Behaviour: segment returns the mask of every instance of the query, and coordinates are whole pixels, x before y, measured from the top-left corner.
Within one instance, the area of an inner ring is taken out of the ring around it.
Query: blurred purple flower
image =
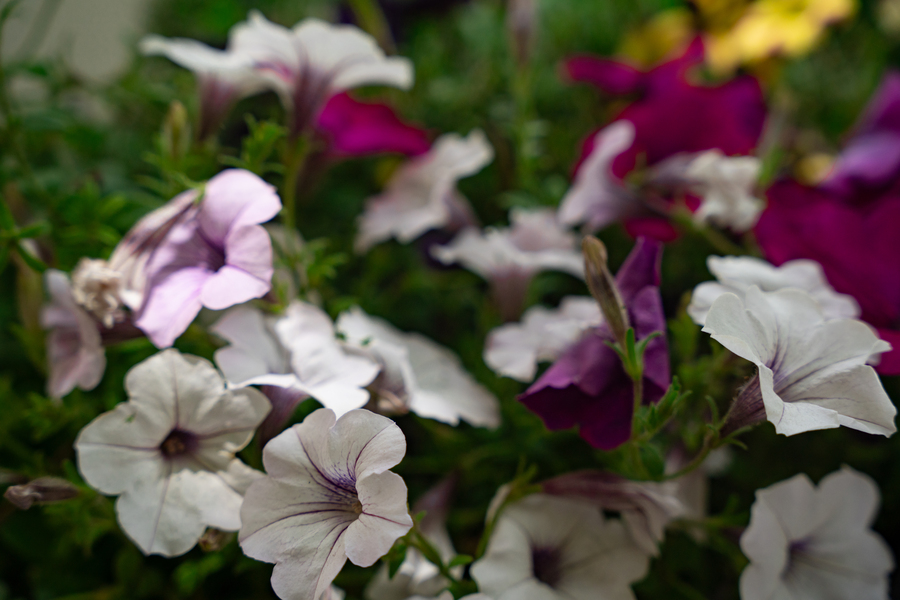
[[[615,60],[584,56],[572,58],[563,66],[571,79],[592,84],[611,95],[637,95],[636,100],[624,108],[613,120],[629,120],[635,127],[634,143],[612,161],[612,174],[621,180],[639,165],[652,166],[679,153],[693,153],[717,149],[727,156],[750,154],[756,146],[765,120],[765,104],[760,86],[753,77],[741,76],[720,85],[710,86],[696,85],[688,79],[688,69],[702,63],[704,54],[702,42],[697,38],[682,56],[644,72]],[[627,220],[626,227],[633,236],[644,235],[665,241],[675,239],[675,230],[657,217]],[[596,130],[586,138],[576,170],[588,158],[594,149]]]
[[[579,426],[580,435],[594,447],[610,450],[630,439],[633,411],[633,383],[623,368],[620,357],[605,343],[614,341],[613,335],[605,324],[587,334],[559,358],[519,399],[542,418],[549,429],[558,430]],[[670,382],[668,351],[665,336],[666,324],[659,290],[661,254],[662,248],[659,242],[640,238],[617,274],[616,280],[638,342],[655,331],[663,334],[648,343],[644,357],[644,402],[656,402],[663,396]]]
[[[876,328],[880,337],[890,343],[896,350],[883,354],[876,368],[882,374],[900,374],[900,257],[900,239],[895,232],[900,219],[900,196],[886,195],[864,207],[850,206],[839,197],[819,189],[803,186],[793,181],[783,181],[775,184],[768,191],[769,204],[755,230],[759,242],[768,260],[778,266],[792,259],[809,258],[821,263],[828,281],[836,291],[854,296],[860,306],[862,319]]]
[[[428,151],[430,144],[426,132],[422,129],[402,122],[390,106],[384,104],[363,102],[353,99],[348,93],[341,93],[333,96],[328,100],[317,119],[317,131],[327,141],[329,153],[338,157],[349,156],[358,156],[382,153],[396,153],[412,156],[420,155]]]
[[[856,126],[854,134],[836,160],[831,172],[820,186],[823,190],[834,193],[853,203],[861,204],[871,200],[879,193],[895,185],[900,175],[900,72],[889,72],[867,105]]]
[[[272,219],[281,209],[280,199],[272,187],[257,176],[247,171],[234,169],[222,172],[207,183],[201,201],[192,208],[194,212],[170,230],[147,264],[148,290],[136,324],[159,347],[169,347],[179,335],[183,333],[202,307],[219,310],[265,295],[270,290],[273,271],[271,241],[267,232],[259,224]],[[198,191],[185,192],[196,197]]]

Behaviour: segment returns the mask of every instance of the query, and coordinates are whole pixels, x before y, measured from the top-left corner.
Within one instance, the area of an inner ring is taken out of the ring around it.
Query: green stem
[[[706,438],[700,452],[686,465],[674,473],[667,474],[662,477],[661,481],[666,481],[673,480],[688,474],[693,471],[701,465],[712,451],[720,446],[720,441],[717,435],[710,434]]]
[[[705,239],[716,251],[724,255],[731,255],[740,256],[748,254],[747,250],[731,241],[723,234],[719,231],[708,226],[698,225],[687,211],[679,210],[674,210],[671,215],[672,220],[683,229],[694,233]]]
[[[291,229],[297,229],[297,190],[299,177],[309,153],[310,144],[308,136],[302,135],[295,140],[288,140],[288,147],[284,159],[285,174],[281,190],[281,194],[284,210],[283,221],[285,226]]]
[[[377,0],[349,0],[348,3],[361,28],[375,38],[379,45],[387,54],[391,54],[395,53],[396,49],[387,20]]]

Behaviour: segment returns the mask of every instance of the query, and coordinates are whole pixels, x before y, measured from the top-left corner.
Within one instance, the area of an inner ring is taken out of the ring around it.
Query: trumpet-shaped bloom
[[[341,314],[335,326],[347,342],[381,365],[381,372],[370,388],[377,395],[382,407],[390,411],[412,411],[420,416],[455,425],[462,419],[476,426],[496,427],[499,423],[499,409],[497,399],[465,371],[458,357],[449,350],[418,334],[401,332],[384,320],[370,316],[357,307]]]
[[[737,428],[766,418],[773,423],[778,433],[792,435],[806,431],[844,426],[870,433],[889,436],[896,431],[894,420],[896,409],[885,392],[875,371],[865,364],[871,356],[890,349],[890,345],[880,339],[862,322],[850,319],[827,319],[818,303],[807,293],[793,288],[764,293],[756,286],[750,286],[742,299],[731,293],[722,294],[709,309],[704,330],[728,349],[758,366],[758,379],[741,393],[732,412]]]
[[[41,326],[49,331],[47,339],[47,361],[50,373],[47,385],[47,394],[54,398],[61,398],[77,387],[83,390],[91,390],[99,384],[106,367],[106,359],[98,322],[75,301],[69,279],[64,272],[50,269],[45,273],[45,281],[50,297],[50,304],[45,306],[41,313]]]
[[[231,532],[240,528],[240,508],[244,492],[253,480],[262,475],[234,457],[248,442],[270,408],[262,394],[250,388],[226,390],[224,380],[208,361],[170,349],[159,353],[132,368],[124,378],[129,400],[95,419],[82,430],[75,442],[79,471],[89,484],[104,494],[117,495],[116,510],[119,522],[125,532],[145,554],[180,555],[191,549],[208,526]]]
[[[594,600],[598,598],[634,599],[629,585],[646,575],[649,561],[647,555],[634,544],[620,521],[604,519],[598,507],[581,501],[540,494],[533,494],[507,507],[498,519],[484,556],[473,564],[471,572],[481,591],[495,600],[539,599],[544,600]]]
[[[467,200],[455,189],[458,180],[476,173],[493,160],[493,150],[482,130],[473,130],[466,138],[453,134],[446,134],[437,139],[429,152],[411,160],[399,168],[392,177],[383,193],[367,200],[365,211],[359,219],[359,230],[355,243],[356,251],[362,253],[378,243],[394,238],[403,243],[408,243],[431,229],[440,228],[458,229],[476,222]]]
[[[262,296],[270,290],[273,271],[271,241],[268,234],[259,224],[272,219],[281,209],[280,199],[272,187],[257,176],[247,171],[234,169],[222,172],[207,183],[202,197],[189,215],[171,228],[150,259],[146,268],[148,285],[144,301],[135,324],[159,347],[169,346],[182,334],[203,306],[218,311]],[[197,191],[188,191],[182,196],[196,203],[198,195]]]
[[[377,362],[353,352],[336,338],[332,321],[325,312],[311,304],[295,301],[290,304],[281,317],[266,316],[258,309],[248,306],[236,307],[216,323],[212,331],[230,342],[229,346],[216,351],[215,360],[229,381],[236,385],[260,385],[284,388],[294,393],[294,407],[302,397],[313,397],[340,416],[353,409],[363,407],[369,401],[369,394],[364,388],[376,378],[381,367]],[[289,412],[281,418],[290,417]]]
[[[870,478],[847,467],[822,479],[816,488],[804,473],[756,492],[756,501],[752,507],[750,523],[740,539],[741,548],[750,561],[740,578],[741,600],[756,600],[832,598],[851,598],[863,600],[888,600],[888,575],[895,565],[890,549],[882,538],[871,530],[879,502],[878,488]]]
[[[413,525],[406,506],[407,490],[401,477],[388,470],[401,461],[407,448],[403,433],[391,420],[364,410],[353,410],[337,420],[331,410],[319,409],[269,442],[264,449],[263,460],[268,475],[254,483],[247,492],[241,512],[242,524],[239,539],[244,553],[255,559],[276,564],[272,577],[272,586],[279,597],[288,600],[318,600],[327,589],[348,558],[355,565],[370,567]]]
[[[401,57],[387,57],[372,37],[352,25],[333,25],[314,18],[304,19],[291,29],[268,21],[259,11],[251,11],[247,21],[235,25],[232,29],[229,42],[237,54],[250,60],[257,73],[280,97],[291,118],[292,134],[298,134],[314,121],[330,96],[339,92],[364,85],[386,85],[407,90],[413,84],[413,66],[408,59]]]
[[[601,151],[611,156],[617,145],[598,146],[597,142],[605,139],[590,135],[584,145],[575,178],[578,184],[581,169],[593,167],[603,179],[594,184],[594,190],[610,190],[608,181],[623,180],[639,165],[650,167],[678,154],[690,154],[717,149],[727,156],[751,154],[762,131],[765,114],[765,105],[759,84],[752,77],[742,76],[718,86],[701,86],[693,84],[687,77],[689,69],[704,60],[703,44],[698,39],[689,46],[683,56],[662,64],[647,72],[641,72],[622,62],[586,56],[570,59],[564,66],[573,80],[588,82],[613,95],[634,94],[638,98],[621,111],[615,120],[628,120],[634,127],[634,142],[612,159],[612,180],[604,167],[597,167],[603,160],[590,158],[593,152]],[[607,205],[617,210],[605,213],[593,208],[604,217],[600,222],[608,222],[612,215],[627,219],[626,228],[634,235],[646,235],[666,241],[673,239],[676,235],[670,225],[623,197]],[[582,208],[582,213],[589,217],[590,213]],[[589,172],[583,179],[592,179]],[[608,192],[604,201],[610,201]]]
[[[799,259],[783,263],[779,268],[765,261],[754,257],[722,257],[710,256],[707,260],[708,268],[718,281],[702,283],[695,288],[687,311],[696,324],[703,325],[710,307],[715,300],[724,293],[732,293],[741,297],[750,286],[756,285],[763,291],[774,291],[787,288],[795,288],[803,290],[816,300],[827,318],[857,318],[860,313],[859,306],[852,296],[837,293],[827,281],[821,265],[812,260]]]
[[[609,450],[630,439],[633,411],[633,383],[622,367],[621,358],[606,343],[615,339],[606,325],[587,332],[577,343],[567,349],[543,375],[518,399],[542,418],[549,429],[556,430],[579,426],[580,435],[593,446]],[[667,343],[665,339],[665,319],[658,287],[662,247],[660,243],[640,238],[617,274],[616,281],[638,342],[656,331],[663,334],[648,342],[644,356],[644,402],[656,402],[663,396],[669,385],[670,377]]]
[[[487,339],[484,352],[484,362],[498,374],[525,382],[533,381],[539,362],[554,361],[581,338],[585,331],[602,323],[603,319],[597,302],[591,297],[570,296],[563,299],[558,309],[550,309],[540,306],[531,307],[524,314],[521,322],[505,324],[491,331]]]
[[[897,273],[897,265],[900,258],[900,239],[895,232],[895,224],[900,222],[900,196],[890,194],[873,201],[866,207],[852,206],[841,199],[815,188],[804,187],[794,182],[785,181],[774,184],[768,191],[769,205],[756,228],[755,232],[767,259],[778,266],[789,260],[802,258],[814,260],[821,264],[829,283],[839,292],[853,296],[860,305],[862,319],[876,328],[880,337],[900,349],[900,277]],[[884,374],[900,374],[900,352],[896,349],[883,355],[877,369]]]
[[[316,122],[317,131],[327,144],[329,154],[335,156],[356,156],[392,152],[413,156],[419,155],[428,151],[430,144],[425,131],[401,121],[390,106],[383,104],[358,101],[345,92],[331,97],[325,105]]]
[[[462,231],[449,245],[432,247],[432,255],[445,264],[458,263],[481,276],[490,283],[494,299],[500,309],[501,315],[508,321],[520,316],[527,289],[534,275],[543,270],[558,270],[583,278],[583,259],[577,247],[577,238],[560,224],[552,210],[544,209],[528,211],[515,208],[510,214],[511,226],[507,228],[489,228],[484,231],[472,228]]]

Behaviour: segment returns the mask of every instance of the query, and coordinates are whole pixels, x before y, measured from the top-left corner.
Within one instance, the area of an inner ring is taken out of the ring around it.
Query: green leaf
[[[448,564],[448,568],[453,568],[459,566],[470,564],[475,559],[471,556],[462,554],[454,557]]]
[[[663,477],[665,470],[665,458],[661,450],[655,444],[646,444],[640,447],[640,453],[641,459],[650,476],[656,480]]]
[[[29,267],[38,272],[42,273],[47,270],[48,266],[42,261],[33,255],[20,244],[16,244],[15,248],[18,254]]]
[[[391,549],[386,556],[385,559],[387,561],[389,578],[392,580],[405,560],[408,547],[406,543],[399,540]]]

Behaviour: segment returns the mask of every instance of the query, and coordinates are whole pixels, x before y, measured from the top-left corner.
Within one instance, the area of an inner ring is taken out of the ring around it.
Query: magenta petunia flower
[[[856,125],[854,134],[837,158],[830,173],[820,186],[824,190],[837,194],[846,200],[859,204],[863,204],[875,198],[878,194],[895,185],[900,177],[900,73],[893,71],[887,74],[871,99]]]
[[[397,153],[412,156],[420,155],[428,151],[430,143],[424,129],[402,122],[391,107],[385,104],[364,102],[356,100],[346,93],[340,93],[333,96],[328,100],[317,119],[316,128],[327,144],[327,152],[334,156],[360,156],[383,153]]]
[[[688,77],[689,69],[701,63],[704,55],[702,43],[698,38],[681,56],[644,73],[615,60],[584,56],[572,58],[564,66],[572,80],[590,83],[611,95],[637,95],[636,99],[618,114],[614,120],[629,120],[634,126],[634,142],[612,160],[612,175],[621,180],[639,165],[653,166],[672,156],[716,149],[728,156],[750,154],[756,146],[765,120],[765,104],[759,84],[750,76],[740,76],[720,85],[708,86],[695,84]],[[675,233],[671,226],[657,218],[633,218],[626,222],[626,227],[632,235],[645,235],[666,241],[674,238]],[[585,141],[577,168],[587,161],[594,149],[596,136],[594,131]]]
[[[560,357],[519,399],[531,410],[539,415],[550,430],[567,429],[577,425],[581,436],[594,447],[610,451],[630,438],[633,412],[633,384],[623,368],[620,358],[608,344],[615,339],[605,324],[588,333]],[[668,351],[665,336],[666,324],[659,292],[661,243],[640,238],[615,277],[638,342],[655,331],[664,334],[648,342],[644,358],[644,402],[656,402],[663,396],[670,382]]]
[[[827,279],[837,292],[852,295],[860,305],[862,319],[876,328],[880,337],[890,343],[895,350],[883,354],[876,368],[881,374],[900,374],[900,323],[900,238],[896,234],[896,225],[900,220],[900,196],[886,195],[863,207],[850,206],[841,198],[819,189],[806,187],[792,181],[775,183],[768,191],[769,204],[755,230],[759,242],[768,260],[777,266],[793,259],[806,258],[815,260],[822,265]]]
[[[273,271],[271,241],[267,232],[259,224],[269,220],[280,212],[281,202],[274,188],[250,172],[236,169],[222,172],[207,183],[202,197],[187,217],[170,230],[147,264],[148,288],[136,324],[159,347],[168,347],[186,329],[202,307],[219,310],[265,295],[270,290]],[[198,191],[184,192],[196,196]]]

